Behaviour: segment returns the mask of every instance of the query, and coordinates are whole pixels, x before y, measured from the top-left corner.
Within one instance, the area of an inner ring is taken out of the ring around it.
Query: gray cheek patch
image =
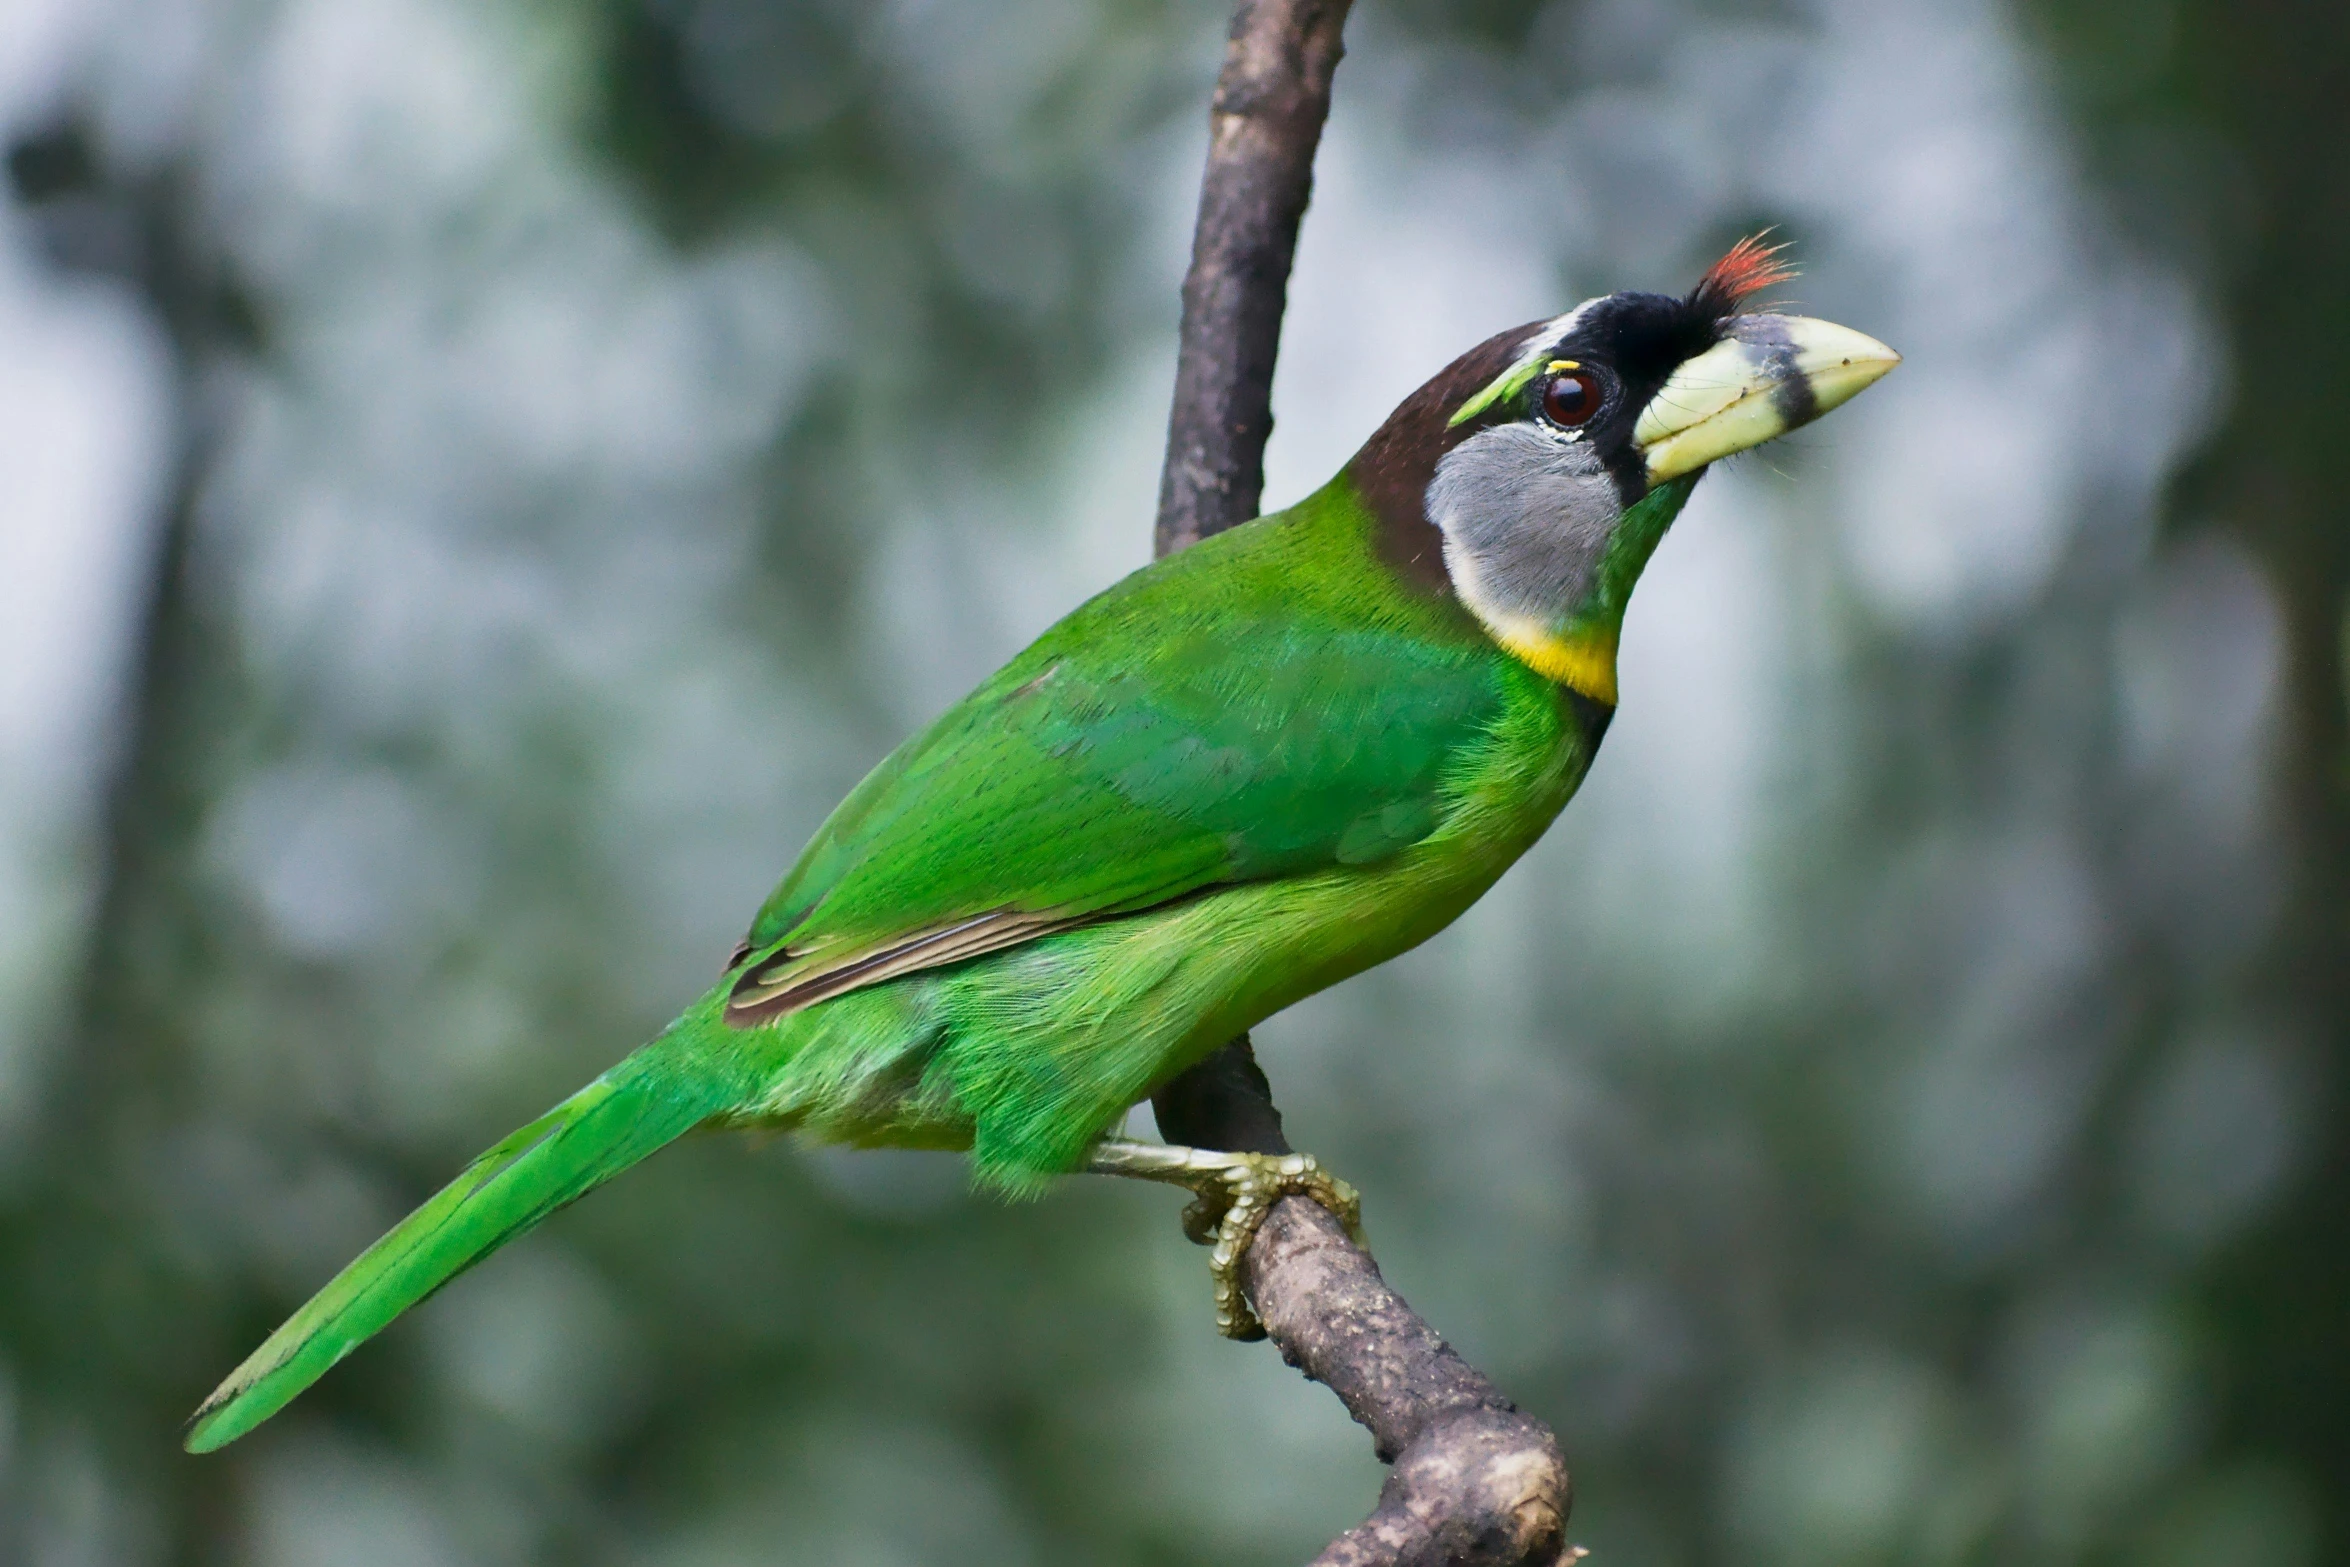
[[[1540,426],[1521,422],[1481,432],[1443,457],[1427,492],[1427,513],[1445,536],[1447,564],[1470,607],[1555,622],[1580,605],[1590,590],[1597,564],[1622,513],[1616,485],[1587,442],[1564,440]]]

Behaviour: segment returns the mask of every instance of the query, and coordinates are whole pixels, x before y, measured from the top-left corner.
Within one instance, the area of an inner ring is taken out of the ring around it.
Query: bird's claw
[[[1108,1141],[1096,1151],[1092,1169],[1183,1185],[1196,1195],[1181,1217],[1185,1235],[1195,1243],[1210,1246],[1217,1326],[1225,1336],[1244,1341],[1262,1339],[1267,1334],[1240,1284],[1240,1264],[1271,1208],[1285,1196],[1303,1196],[1334,1214],[1357,1245],[1362,1244],[1359,1193],[1350,1185],[1326,1172],[1312,1155],[1243,1153]]]
[[[1263,1339],[1267,1333],[1240,1284],[1240,1263],[1273,1205],[1286,1196],[1305,1196],[1336,1216],[1354,1241],[1361,1243],[1360,1198],[1354,1187],[1323,1170],[1313,1155],[1225,1154],[1232,1162],[1203,1183],[1182,1217],[1185,1234],[1196,1243],[1211,1246],[1210,1264],[1218,1330],[1228,1337],[1245,1341]]]

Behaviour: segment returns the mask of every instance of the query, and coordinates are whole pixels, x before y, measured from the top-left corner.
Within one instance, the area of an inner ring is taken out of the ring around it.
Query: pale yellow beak
[[[1799,317],[1758,314],[1737,317],[1724,341],[1678,367],[1639,416],[1632,444],[1643,453],[1651,485],[1692,472],[1720,458],[1754,447],[1811,421],[1846,402],[1898,365],[1902,356],[1873,338],[1830,322]]]

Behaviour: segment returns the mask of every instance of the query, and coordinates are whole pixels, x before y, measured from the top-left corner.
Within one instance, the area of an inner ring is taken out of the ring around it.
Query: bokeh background
[[[463,1279],[243,1445],[201,1462],[176,1451],[180,1419],[269,1326],[467,1156],[619,1056],[703,986],[799,842],[862,770],[1073,602],[1145,560],[1220,0],[4,0],[0,12],[0,1564],[1272,1564],[1299,1561],[1369,1508],[1381,1474],[1333,1399],[1211,1330],[1204,1271],[1165,1192],[1080,1182],[1018,1209],[972,1198],[957,1160],[689,1140]],[[2343,699],[2350,530],[2338,492],[2350,412],[2350,7],[2313,0],[1359,0],[1291,298],[1267,500],[1305,493],[1421,378],[1486,333],[1618,286],[1680,288],[1736,234],[1776,223],[1806,268],[1794,300],[1900,346],[1907,367],[1845,413],[1710,479],[1654,562],[1626,628],[1623,717],[1567,818],[1457,929],[1259,1032],[1292,1132],[1360,1183],[1389,1276],[1567,1443],[1600,1565],[2308,1567],[2350,1562],[2350,762]]]

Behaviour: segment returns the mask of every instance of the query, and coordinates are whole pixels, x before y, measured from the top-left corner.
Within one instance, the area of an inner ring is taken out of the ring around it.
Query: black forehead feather
[[[1553,348],[1556,357],[1597,361],[1613,369],[1626,383],[1643,388],[1661,384],[1676,366],[1714,346],[1725,332],[1730,316],[1714,312],[1711,301],[1641,292],[1626,292],[1604,297],[1584,312],[1571,331]]]
[[[1679,298],[1640,292],[1620,293],[1599,301],[1555,351],[1563,357],[1574,357],[1577,347],[1610,361],[1630,382],[1649,381],[1719,342],[1756,294],[1792,278],[1796,272],[1783,260],[1786,245],[1767,245],[1763,234],[1743,238],[1710,267],[1687,295]]]

